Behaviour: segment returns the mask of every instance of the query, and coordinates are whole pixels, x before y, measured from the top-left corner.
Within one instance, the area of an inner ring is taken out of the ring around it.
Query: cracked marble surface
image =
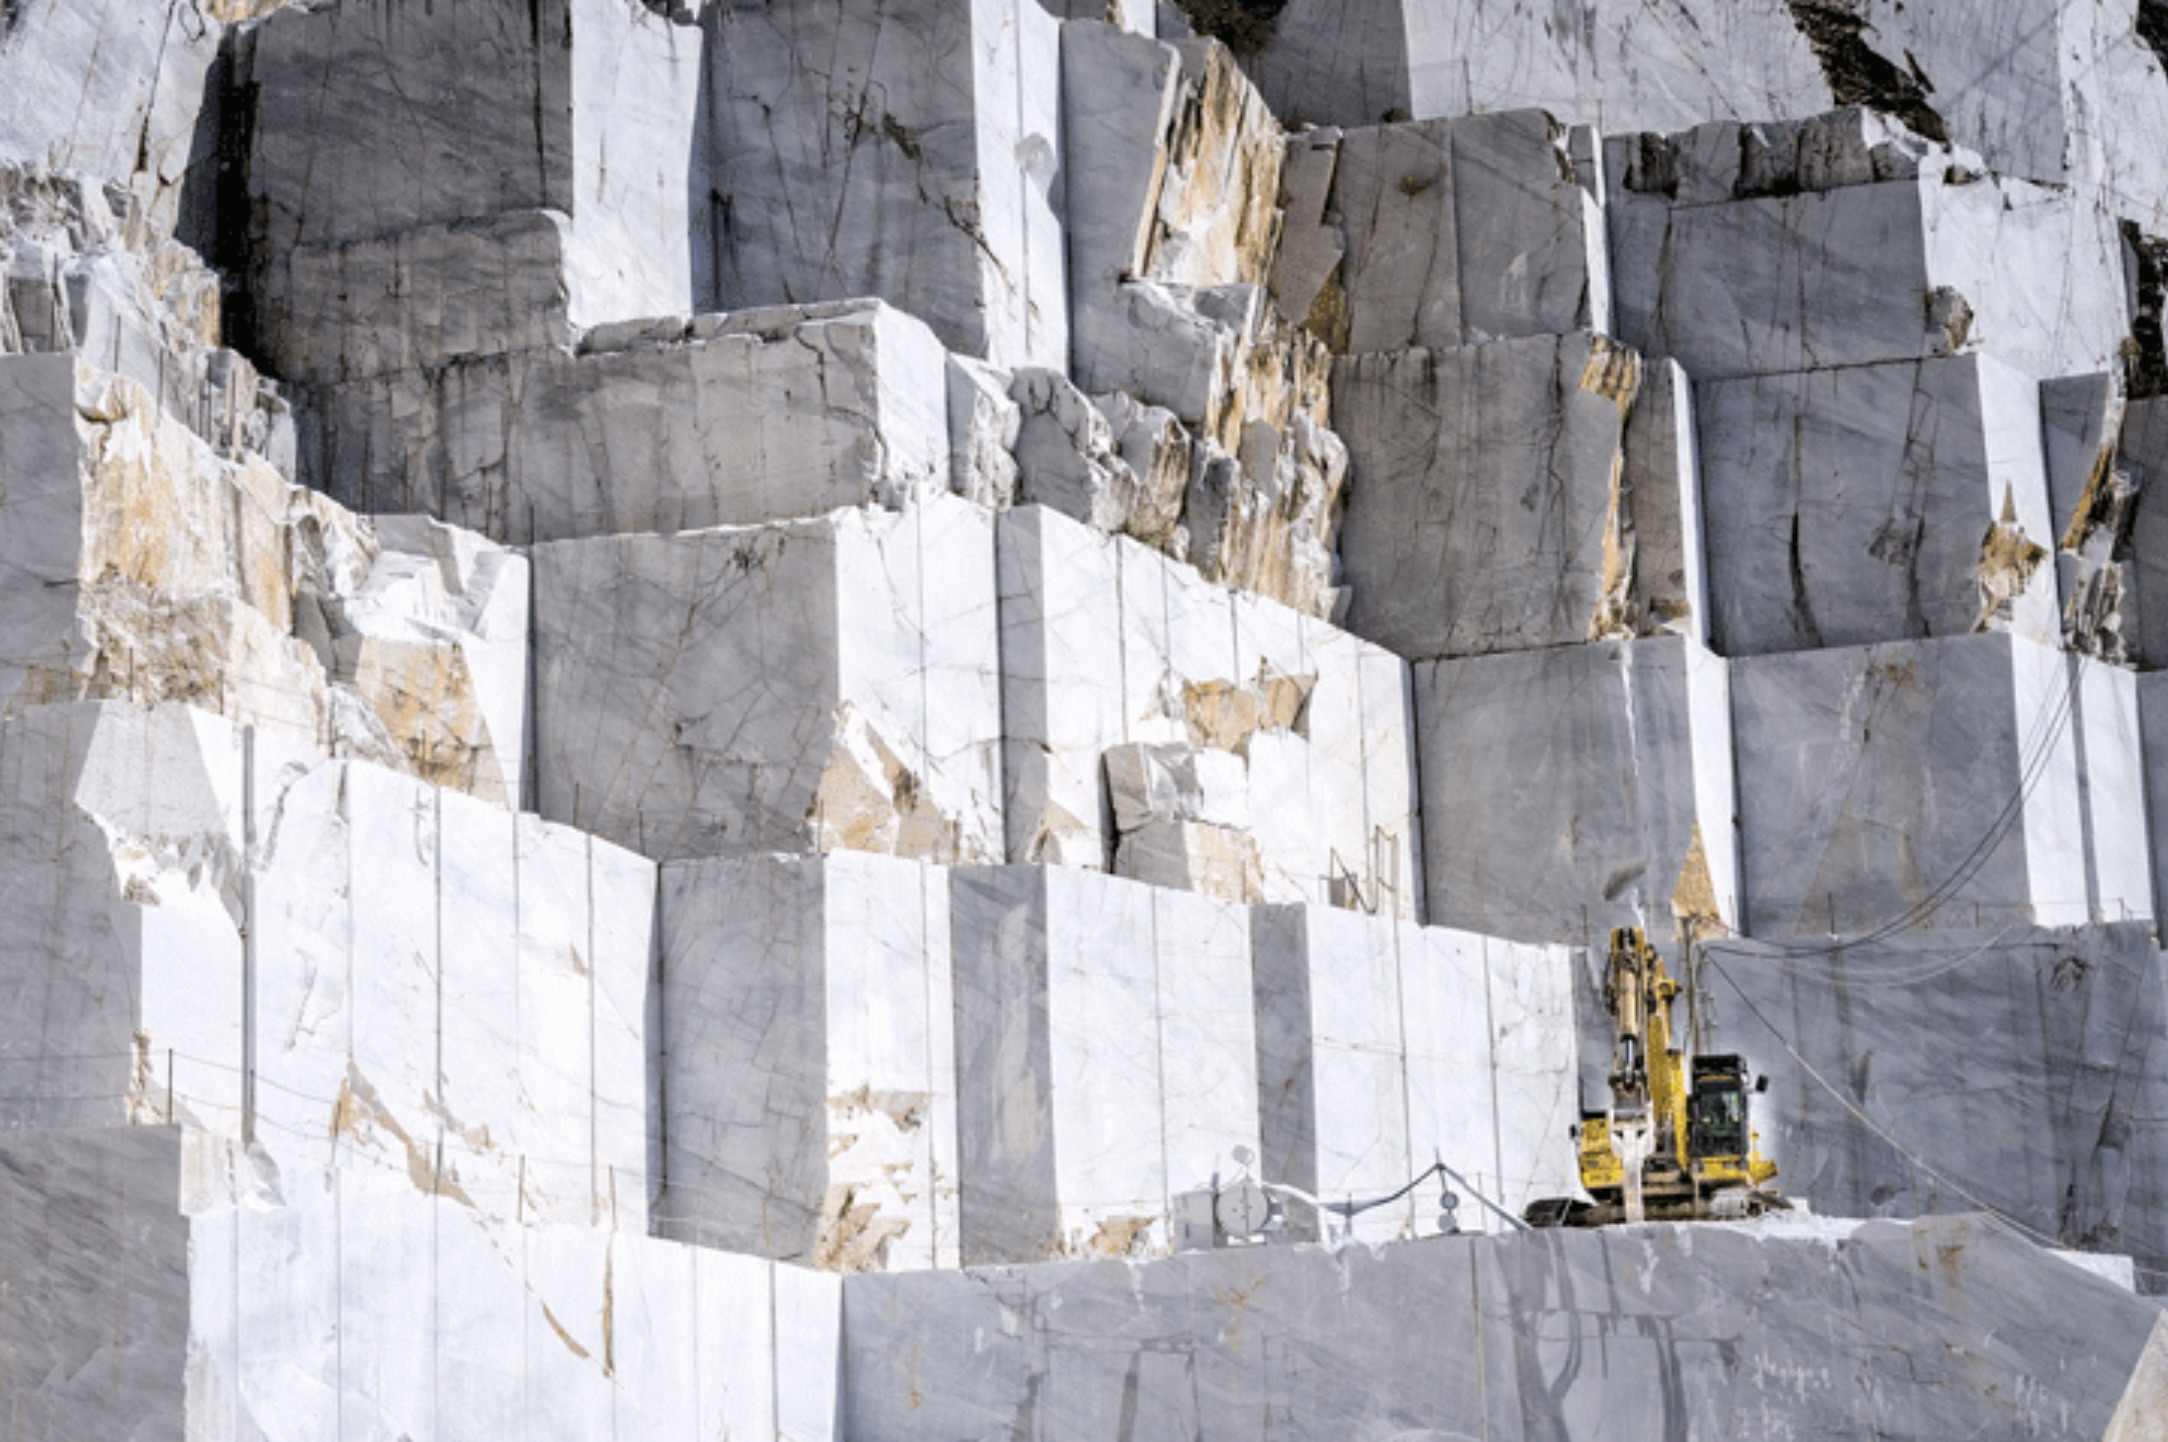
[[[899,511],[855,510],[763,526],[555,542],[535,547],[535,729],[539,811],[661,860],[783,850],[855,850],[950,862],[993,859],[1002,849],[1001,673],[992,515],[957,497],[933,496]]]
[[[1108,755],[1124,745],[1167,746],[1220,754],[1205,765],[1245,775],[1254,870],[1221,812],[1157,816],[1175,828],[1204,821],[1217,831],[1156,831],[1147,851],[1132,850],[1129,873],[1172,884],[1197,883],[1237,900],[1306,901],[1421,916],[1406,663],[1323,622],[1258,597],[1213,587],[1190,569],[1129,540],[1104,538],[1041,507],[1004,513],[997,525],[1002,627],[1003,747],[1008,860],[1122,869],[1120,807],[1131,789],[1104,771]]]
[[[7,800],[0,836],[6,970],[0,1070],[7,1125],[45,1130],[179,1121],[227,1138],[240,1132],[246,1068],[253,1061],[252,1121],[265,1154],[282,1166],[338,1162],[443,1193],[494,1226],[520,1218],[637,1224],[646,1216],[651,982],[656,881],[653,865],[587,837],[365,764],[325,759],[310,746],[257,736],[185,707],[101,704],[41,707],[0,727]],[[253,969],[245,972],[243,931],[253,934]]]

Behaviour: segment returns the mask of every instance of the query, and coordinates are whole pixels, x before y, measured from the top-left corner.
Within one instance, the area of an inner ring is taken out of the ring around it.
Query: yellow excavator
[[[1764,1186],[1777,1175],[1777,1166],[1759,1155],[1758,1136],[1750,1125],[1749,1087],[1741,1059],[1735,1055],[1692,1056],[1672,1043],[1671,1010],[1679,988],[1639,927],[1612,931],[1603,996],[1615,1030],[1608,1110],[1584,1112],[1575,1130],[1581,1184],[1592,1201],[1560,1197],[1535,1201],[1523,1214],[1533,1226],[1599,1226],[1622,1222],[1744,1218],[1787,1206],[1781,1196]],[[1767,1089],[1763,1078],[1752,1090]]]

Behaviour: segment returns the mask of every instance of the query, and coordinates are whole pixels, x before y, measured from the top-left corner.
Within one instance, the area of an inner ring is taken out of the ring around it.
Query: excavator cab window
[[[1747,1150],[1747,1100],[1743,1089],[1735,1086],[1699,1089],[1691,1099],[1689,1114],[1689,1155],[1693,1158],[1743,1156]]]

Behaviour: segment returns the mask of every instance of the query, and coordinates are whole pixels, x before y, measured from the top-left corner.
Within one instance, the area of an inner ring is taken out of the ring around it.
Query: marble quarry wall
[[[0,16],[0,1054],[0,1437],[137,1439],[1466,1437],[2146,1438],[2168,1413],[2168,969],[2168,171],[2168,23],[2149,0],[1421,0],[459,0],[15,0]],[[1682,979],[1692,1045],[1742,1055],[1789,1211],[1751,1221],[1529,1231],[1527,1206],[1578,1194],[1577,1125],[1608,1098],[1602,968],[1612,927],[1642,927]]]

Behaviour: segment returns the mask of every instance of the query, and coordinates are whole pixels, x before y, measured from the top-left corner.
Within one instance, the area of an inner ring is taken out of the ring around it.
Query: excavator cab
[[[1744,1074],[1738,1056],[1724,1056],[1693,1059],[1693,1082],[1689,1105],[1689,1160],[1744,1157],[1749,1147],[1748,1105]]]

